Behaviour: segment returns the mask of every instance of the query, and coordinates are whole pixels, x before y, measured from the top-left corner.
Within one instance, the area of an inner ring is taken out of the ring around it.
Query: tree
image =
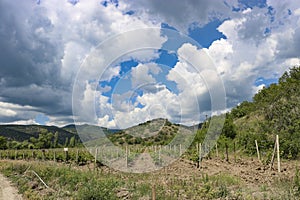
[[[231,114],[234,118],[239,118],[244,116],[252,112],[255,108],[253,103],[246,101],[243,102],[235,108],[232,109]]]
[[[8,142],[7,145],[9,149],[20,149],[21,147],[21,143],[16,141],[10,141],[12,142]]]
[[[57,132],[55,132],[54,136],[53,147],[56,148],[57,148],[58,144],[59,133]]]
[[[21,144],[21,148],[24,149],[28,148],[29,144],[30,144],[28,140],[24,140]]]
[[[38,139],[34,137],[30,137],[29,141],[31,142],[32,146],[30,146],[30,148],[33,147],[31,148],[37,149],[38,147],[36,145],[38,140],[36,140]]]
[[[0,136],[0,149],[6,149],[7,147],[7,138],[2,136]]]
[[[40,133],[38,138],[31,137],[29,140],[34,146],[34,148],[38,149],[45,148],[50,148],[52,144],[53,137],[53,133],[49,132],[48,134],[46,131],[42,130],[41,133]]]
[[[75,147],[75,137],[73,136],[70,138],[69,145],[67,146],[71,147]]]
[[[64,146],[67,147],[69,143],[69,138],[67,137],[65,138],[65,142]]]
[[[236,129],[234,124],[233,121],[232,117],[228,114],[227,113],[224,125],[222,132],[222,134],[223,134],[228,138],[234,139],[236,135]]]
[[[51,133],[44,132],[40,134],[39,133],[39,137],[37,141],[36,146],[39,148],[50,148],[52,143],[53,137],[53,133],[49,132]]]

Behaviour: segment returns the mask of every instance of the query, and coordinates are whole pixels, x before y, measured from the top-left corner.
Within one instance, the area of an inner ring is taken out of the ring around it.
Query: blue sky
[[[194,27],[189,29],[188,35],[199,43],[202,47],[207,48],[216,40],[218,40],[222,38],[226,39],[226,36],[224,35],[216,29],[223,23],[221,21],[217,20],[216,20],[209,23],[202,27]]]
[[[133,69],[137,68],[141,65],[156,64],[160,70],[160,72],[156,74],[149,71],[148,74],[153,77],[155,83],[150,83],[156,85],[165,86],[168,91],[178,96],[180,92],[175,81],[168,80],[167,76],[179,61],[178,56],[176,52],[183,44],[188,43],[195,45],[198,49],[207,48],[216,40],[227,37],[216,29],[223,23],[221,21],[215,20],[202,27],[194,27],[189,29],[187,35],[184,37],[180,37],[177,29],[164,22],[161,26],[162,28],[177,31],[172,33],[162,30],[161,34],[169,38],[166,42],[162,44],[162,49],[157,50],[156,52],[158,56],[148,61],[142,61],[137,58],[130,58],[130,59],[112,64],[112,67],[120,66],[119,74],[108,81],[100,81],[98,87],[104,88],[109,86],[111,89],[102,93],[103,96],[108,97],[108,103],[114,105],[114,96],[125,95],[131,90],[134,95],[123,99],[124,102],[129,102],[132,104],[136,103],[136,107],[143,109],[145,106],[138,101],[138,97],[142,97],[145,93],[149,92],[148,84],[145,80],[146,87],[142,86],[140,87],[133,84],[132,79],[134,78],[131,72]],[[114,120],[113,114],[109,114],[109,120]],[[98,111],[98,117],[100,118],[103,113]],[[156,117],[150,117],[148,120]],[[143,119],[137,123],[143,122]],[[172,51],[166,50],[167,49],[172,49]],[[177,123],[181,121],[173,121]],[[158,91],[157,89],[154,93]]]
[[[87,2],[75,0],[32,1],[16,4],[8,0],[3,0],[0,4],[0,35],[2,39],[0,43],[4,50],[0,54],[0,123],[29,124],[33,123],[62,126],[74,122],[72,103],[73,86],[76,81],[80,67],[98,46],[109,38],[127,31],[148,27],[161,27],[161,32],[147,35],[137,35],[120,43],[129,47],[141,38],[150,44],[155,44],[161,47],[153,51],[141,51],[128,55],[117,55],[116,61],[106,68],[103,77],[97,81],[93,78],[87,78],[84,84],[80,102],[81,109],[86,111],[85,116],[92,116],[92,112],[84,106],[93,104],[97,114],[96,124],[113,128],[124,128],[152,118],[165,117],[172,121],[190,125],[202,121],[205,115],[214,114],[210,107],[209,90],[217,90],[214,85],[216,77],[207,71],[207,62],[213,62],[215,72],[222,81],[226,95],[227,108],[217,112],[225,112],[244,100],[251,100],[252,96],[261,88],[277,82],[282,73],[294,65],[299,65],[300,39],[299,23],[300,19],[300,2],[290,0],[282,2],[275,0],[237,0],[213,1],[207,0],[199,1],[191,0],[187,3],[183,1],[176,1],[171,4],[165,1],[153,0],[144,0],[133,2],[129,0],[119,1],[115,0],[107,1],[92,0]],[[189,61],[198,61],[200,66],[192,66]],[[91,68],[88,74],[97,73]]]

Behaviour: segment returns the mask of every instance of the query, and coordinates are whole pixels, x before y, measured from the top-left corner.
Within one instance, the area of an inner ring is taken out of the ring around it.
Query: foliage
[[[178,125],[173,124],[167,120],[161,119],[155,119],[157,120],[148,121],[144,123],[139,124],[138,126],[134,126],[130,128],[123,130],[113,134],[108,135],[108,137],[114,144],[119,145],[140,145],[144,146],[159,145],[166,145],[170,143],[174,138],[178,131]],[[164,125],[161,121],[157,126],[155,123],[160,120],[164,120]]]
[[[56,148],[58,147],[58,143],[59,133],[56,131],[54,135],[53,147]]]
[[[253,111],[254,111],[254,107],[255,108],[253,103],[251,102],[245,101],[243,102],[235,108],[232,109],[231,113],[232,117],[237,118],[243,117],[247,115]]]
[[[6,149],[7,145],[7,139],[5,137],[1,136],[0,137],[0,149]]]
[[[223,134],[228,138],[234,139],[236,135],[236,130],[235,126],[233,122],[233,118],[228,114],[227,113],[224,125],[222,132],[222,134]]]
[[[278,84],[272,84],[268,87],[264,88],[253,97],[253,102],[244,102],[232,110],[230,114],[235,122],[238,134],[238,140],[240,145],[244,147],[246,151],[252,154],[256,151],[253,149],[254,139],[264,144],[264,150],[271,150],[273,147],[275,135],[279,134],[282,157],[296,159],[300,151],[300,73],[300,67],[292,67],[289,71],[284,73],[280,79]]]
[[[0,164],[0,169],[5,175],[10,176],[13,174],[12,180],[18,183],[19,189],[23,194],[26,199],[93,199],[97,200],[104,199],[117,199],[115,190],[119,185],[124,184],[122,180],[107,176],[95,176],[96,174],[88,171],[82,172],[78,170],[73,170],[66,166],[59,167],[55,165],[31,164],[30,167],[25,164],[16,164],[8,165]],[[52,190],[46,188],[32,172],[35,171]]]

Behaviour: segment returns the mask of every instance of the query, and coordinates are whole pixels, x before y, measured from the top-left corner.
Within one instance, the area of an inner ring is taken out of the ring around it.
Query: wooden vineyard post
[[[260,154],[258,144],[256,139],[255,142],[256,148],[258,160],[260,161]]]
[[[279,141],[279,137],[280,136],[276,135],[276,142],[277,154],[278,168],[278,172],[280,173],[281,172],[280,165],[280,154]]]
[[[218,146],[217,141],[215,146],[216,150],[216,157],[218,157]]]
[[[182,154],[182,147],[180,143],[179,148],[179,156],[183,155]]]
[[[56,162],[56,152],[57,151],[53,150],[53,161]]]
[[[163,163],[161,161],[161,145],[158,152],[158,156],[159,164]]]
[[[196,154],[198,157],[198,150],[199,152],[198,147],[198,143],[196,143]],[[197,162],[197,168],[199,168],[199,163],[197,159],[196,164]]]
[[[76,163],[78,166],[79,162],[79,150],[77,148],[76,153]]]
[[[17,158],[17,151],[15,151],[15,161]]]
[[[229,162],[228,149],[228,145],[229,144],[225,143],[226,157],[226,161]]]
[[[270,165],[270,171],[272,169],[274,161],[276,149],[276,141],[275,139],[274,147],[271,160]]]
[[[152,185],[152,200],[156,200],[156,196],[155,183]]]
[[[126,163],[126,168],[128,168],[128,147],[126,144],[126,146],[125,155],[126,153],[125,158],[125,163],[126,161],[125,165]]]
[[[234,145],[233,149],[234,147],[234,162],[236,162],[236,143],[235,141],[233,145]]]
[[[94,165],[94,169],[96,169],[97,165],[97,160],[98,152],[98,148],[95,148],[95,154]]]
[[[201,168],[201,157],[202,151],[201,153],[202,149],[202,146],[200,142],[198,145],[198,166],[200,170]]]

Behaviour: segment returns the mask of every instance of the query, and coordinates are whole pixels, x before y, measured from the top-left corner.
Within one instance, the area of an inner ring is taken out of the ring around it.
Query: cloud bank
[[[197,49],[188,43],[180,46],[176,51],[178,59],[165,75],[166,80],[177,86],[173,90],[158,81],[160,77],[152,78],[159,74],[159,69],[155,68],[157,63],[153,61],[160,56],[158,52],[136,52],[126,57],[122,61],[139,58],[140,63],[136,66],[130,68],[133,86],[137,87],[146,81],[155,83],[144,89],[144,93],[136,94],[136,100],[131,104],[125,104],[126,94],[116,94],[111,98],[106,94],[113,90],[113,85],[108,85],[101,87],[91,81],[86,83],[83,96],[86,103],[95,101],[101,110],[97,124],[110,127],[120,126],[124,127],[132,125],[147,119],[147,116],[163,116],[177,121],[180,117],[184,123],[195,123],[202,119],[206,112],[209,112],[211,104],[207,87],[198,72],[193,71],[188,64],[184,63],[180,58],[181,53],[189,55],[194,51],[207,53],[216,66],[217,71],[223,82],[226,90],[228,109],[245,100],[251,100],[251,96],[267,83],[257,84],[257,80],[276,80],[285,70],[294,65],[299,65],[300,39],[300,3],[296,1],[257,0],[249,2],[240,0],[220,1],[201,0],[179,1],[170,4],[168,1],[144,0],[136,2],[128,1],[117,2],[89,1],[68,1],[64,0],[15,2],[7,0],[1,0],[0,5],[0,45],[3,49],[0,54],[0,123],[36,123],[36,117],[41,114],[48,117],[50,121],[44,122],[50,125],[63,125],[73,122],[72,109],[72,91],[75,78],[80,67],[84,60],[97,45],[113,35],[138,28],[157,27],[167,24],[186,34],[192,29],[206,25],[215,20],[219,20],[221,25],[216,28],[227,38],[216,39],[208,48]],[[121,66],[115,66],[102,75],[101,81],[110,81],[117,77],[121,77],[125,68]],[[168,38],[161,35],[161,41],[152,41],[146,35],[143,39],[163,45]],[[139,40],[123,40],[124,45],[130,45]],[[200,107],[201,119],[193,112]],[[123,122],[124,116],[130,116],[130,120]],[[187,106],[199,104],[197,108]],[[167,105],[163,109],[160,105]],[[91,69],[90,74],[95,74]],[[193,86],[191,90],[186,89]],[[114,104],[110,103],[114,99]]]

